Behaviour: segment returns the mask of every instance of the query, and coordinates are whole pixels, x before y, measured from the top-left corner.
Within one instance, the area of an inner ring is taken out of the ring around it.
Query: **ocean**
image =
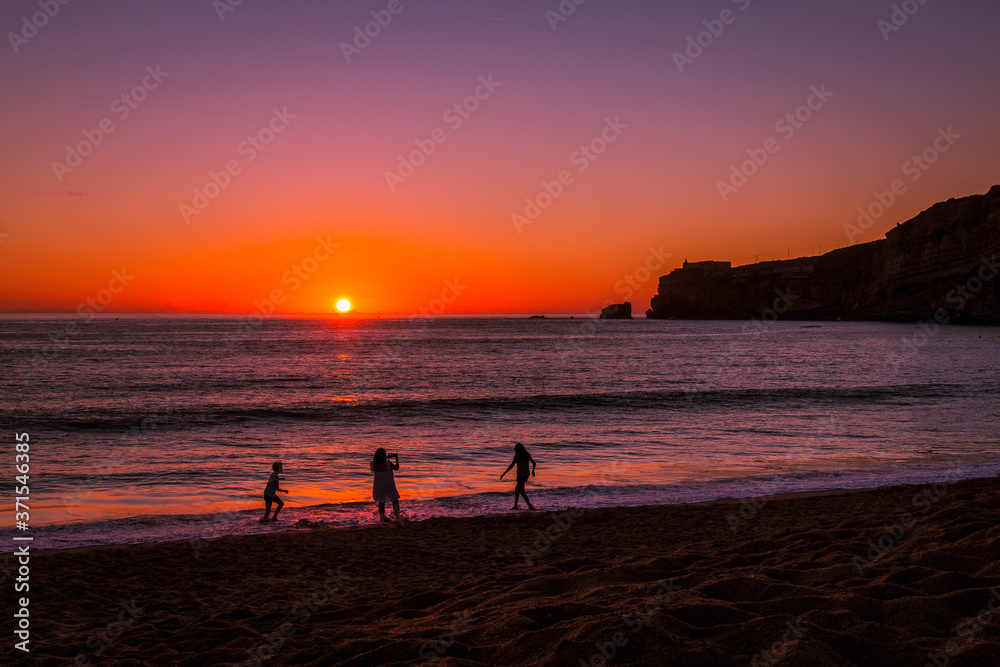
[[[558,317],[333,318],[142,315],[84,316],[0,316],[2,454],[11,496],[3,504],[3,525],[13,527],[14,434],[30,436],[30,523],[34,549],[186,539],[376,523],[368,464],[377,446],[400,454],[396,481],[407,519],[508,512],[514,478],[498,479],[512,459],[513,442],[523,442],[539,465],[527,491],[538,509],[677,503],[824,489],[856,488],[993,476],[1000,468],[996,426],[1000,413],[1000,329],[873,323],[619,321]],[[259,524],[263,489],[274,460],[284,461],[285,506],[278,523]]]

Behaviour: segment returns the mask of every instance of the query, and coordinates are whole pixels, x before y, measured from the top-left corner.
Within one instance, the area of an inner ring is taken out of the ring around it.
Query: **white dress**
[[[373,499],[377,502],[398,501],[400,497],[395,485],[392,468],[392,464],[387,460],[384,465],[385,470],[379,471],[374,468],[374,463],[371,467],[374,476],[373,487]]]

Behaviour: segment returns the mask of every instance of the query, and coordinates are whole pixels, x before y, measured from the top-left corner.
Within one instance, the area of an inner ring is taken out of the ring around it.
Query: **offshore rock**
[[[603,309],[600,315],[600,319],[632,319],[632,307],[631,302],[626,302],[619,304],[611,304]]]

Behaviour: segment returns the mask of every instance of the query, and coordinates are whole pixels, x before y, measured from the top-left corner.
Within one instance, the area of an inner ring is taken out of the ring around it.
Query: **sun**
[[[346,298],[342,298],[337,301],[335,305],[337,311],[342,313],[346,313],[352,309],[352,305],[350,301]]]

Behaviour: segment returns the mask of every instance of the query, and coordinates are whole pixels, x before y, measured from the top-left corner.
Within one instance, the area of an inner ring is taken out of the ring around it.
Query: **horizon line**
[[[586,316],[597,315],[600,311],[582,312],[555,312],[551,311],[537,312],[505,312],[487,312],[431,313],[396,312],[339,313],[334,311],[268,313],[235,311],[231,312],[205,311],[106,311],[99,313],[88,312],[82,314],[72,310],[22,311],[0,311],[0,316],[55,315],[70,315],[89,318],[128,315],[164,315],[247,316],[259,315],[265,318],[279,317],[310,316],[335,317],[341,319],[367,319],[386,316],[399,317],[440,318],[472,316],[484,317],[493,316],[536,316],[540,315],[557,317]]]

